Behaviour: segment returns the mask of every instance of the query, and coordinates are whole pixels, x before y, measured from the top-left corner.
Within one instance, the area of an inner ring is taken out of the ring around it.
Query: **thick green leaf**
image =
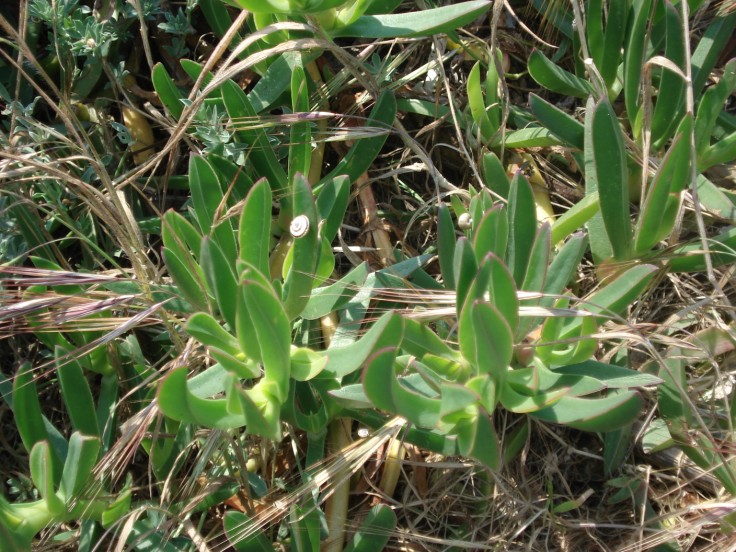
[[[685,96],[686,84],[681,76],[664,67],[661,74],[656,102],[651,123],[651,131],[652,147],[657,150],[665,145],[680,122],[685,110]],[[684,43],[682,22],[678,12],[679,8],[675,8],[672,4],[664,2],[666,31],[665,57],[683,71],[685,63],[686,50],[689,46]]]
[[[303,309],[309,300],[313,284],[315,270],[317,266],[320,249],[320,243],[318,239],[318,224],[316,208],[310,185],[301,174],[297,174],[293,182],[293,212],[295,217],[306,217],[308,228],[306,233],[294,239],[291,266],[288,274],[285,279],[282,296],[284,303],[284,308],[289,319],[293,320]]]
[[[432,9],[395,14],[379,15],[364,15],[346,27],[340,27],[332,30],[331,34],[335,37],[385,38],[430,36],[436,34],[449,32],[470,23],[487,11],[492,3],[488,0],[472,0]]]
[[[479,301],[467,302],[461,314],[459,322],[459,339],[460,349],[464,357],[476,368],[476,374],[491,374],[498,388],[502,386],[513,355],[513,336],[510,328],[505,319],[497,309],[490,304]]]
[[[592,154],[603,221],[616,260],[624,260],[628,258],[631,245],[631,226],[629,205],[628,172],[623,135],[614,110],[610,103],[604,99],[596,105],[593,116],[592,127]]]
[[[371,166],[382,148],[389,134],[382,132],[374,136],[357,140],[356,142],[330,173],[325,176],[315,187],[315,193],[320,194],[323,187],[328,185],[336,176],[347,175],[352,183]],[[368,118],[365,122],[365,127],[374,127],[384,131],[392,128],[397,109],[395,97],[389,91],[384,91],[379,97]]]
[[[387,312],[373,324],[360,340],[354,342],[349,345],[340,347],[332,347],[327,350],[328,363],[324,371],[339,378],[351,373],[360,368],[372,352],[380,348],[399,345],[403,335],[403,325],[401,319],[391,312]]]
[[[609,2],[606,17],[606,24],[602,55],[600,62],[596,59],[596,64],[599,68],[606,87],[610,91],[614,86],[618,68],[621,62],[622,50],[626,33],[627,20],[631,2],[629,1],[620,0],[620,1]]]
[[[612,431],[603,432],[603,444],[604,450],[603,454],[604,460],[603,464],[604,474],[610,476],[621,468],[624,462],[631,452],[631,446],[633,435],[633,424],[629,424]]]
[[[235,134],[239,141],[250,145],[249,156],[259,176],[266,176],[275,197],[288,200],[287,191],[287,175],[280,164],[266,133],[263,128],[256,126],[238,125]],[[231,120],[235,122],[253,120],[257,115],[244,92],[235,82],[228,80],[221,87],[222,98]],[[288,207],[288,202],[281,207]]]
[[[264,379],[275,384],[275,398],[282,402],[286,399],[289,383],[291,360],[290,362],[291,330],[289,320],[281,303],[272,291],[252,281],[247,280],[242,283],[242,293],[256,333],[261,353],[261,359],[264,366]]]
[[[54,475],[54,463],[51,449],[46,441],[39,441],[32,447],[29,457],[29,465],[31,477],[33,484],[41,496],[45,501],[50,514],[55,516],[59,516],[65,513],[65,507],[63,501],[56,495],[55,483],[57,476]]]
[[[449,209],[445,204],[440,204],[438,211],[438,250],[439,262],[445,288],[451,291],[455,289],[454,259],[456,238],[454,226]]]
[[[441,385],[440,394],[440,422],[447,424],[453,424],[470,417],[474,417],[477,413],[478,409],[476,405],[478,401],[478,396],[474,392],[463,385],[447,383]]]
[[[592,85],[588,82],[566,71],[554,63],[538,50],[533,50],[529,57],[528,64],[529,73],[536,82],[545,88],[551,91],[559,94],[581,98],[585,98],[594,93]]]
[[[221,327],[219,323],[208,313],[198,312],[191,316],[186,325],[186,331],[201,343],[208,347],[215,347],[231,355],[236,356],[242,354],[237,339]]]
[[[725,65],[722,76],[716,84],[706,90],[698,104],[695,128],[696,148],[698,155],[702,155],[710,143],[715,125],[724,107],[724,103],[736,88],[736,59],[732,59]]]
[[[55,347],[55,357],[57,361],[57,374],[62,391],[62,396],[74,430],[85,435],[99,436],[99,432],[94,402],[91,390],[80,363],[74,358],[64,358],[67,354],[66,350],[60,347]]]
[[[487,280],[488,302],[496,308],[506,321],[512,333],[517,331],[519,323],[519,303],[516,285],[510,272],[504,263],[497,257],[490,255],[484,262],[489,264],[489,275]],[[485,299],[485,291],[481,296],[473,294],[476,297]]]
[[[509,465],[525,447],[528,441],[530,422],[528,418],[521,419],[519,424],[505,435],[503,441],[504,448],[503,453],[503,465]]]
[[[653,178],[645,197],[635,231],[634,245],[636,253],[643,253],[655,246],[658,242],[668,236],[675,224],[680,205],[681,192],[685,189],[690,179],[690,149],[689,136],[692,126],[692,118],[689,116],[684,119],[675,139],[660,163],[659,167]]]
[[[534,94],[529,94],[529,100],[531,111],[546,128],[565,143],[575,148],[582,150],[584,146],[584,125],[560,109]]]
[[[152,83],[157,94],[160,100],[170,113],[174,119],[178,121],[184,108],[184,103],[182,102],[183,96],[179,90],[165,67],[162,63],[158,63],[153,67],[152,74]]]
[[[603,383],[609,389],[620,388],[647,387],[661,384],[663,380],[659,377],[627,368],[593,360],[589,360],[584,362],[555,368],[554,372],[560,374],[584,376],[595,378]]]
[[[231,3],[251,12],[259,14],[261,13],[272,14],[282,13],[292,15],[298,15],[311,14],[338,7],[345,3],[345,0],[302,0],[296,2],[285,0],[229,0]]]
[[[532,247],[529,258],[529,262],[521,289],[525,291],[541,291],[544,287],[547,276],[547,272],[551,247],[551,239],[550,227],[548,223],[544,223],[537,231]]]
[[[306,382],[294,382],[290,387],[288,400],[281,407],[281,415],[285,420],[310,434],[306,460],[306,464],[310,465],[322,458],[327,425],[339,406],[329,393],[334,387],[334,380],[313,380]]]
[[[498,124],[493,124],[489,115],[481,86],[480,73],[480,63],[478,62],[473,67],[468,75],[466,87],[467,89],[468,102],[473,120],[480,133],[481,141],[488,143],[498,129]]]
[[[503,143],[505,147],[512,149],[558,146],[563,145],[561,140],[552,132],[548,129],[543,127],[530,126],[525,128],[508,132],[504,135],[498,135],[496,139],[491,143],[491,147],[499,147]]]
[[[570,208],[553,223],[551,227],[551,243],[556,244],[572,234],[577,230],[581,228],[587,223],[599,212],[600,206],[598,196],[598,192],[594,191],[586,194],[584,198],[579,201]]]
[[[160,385],[158,392],[158,403],[163,413],[176,420],[216,429],[231,429],[245,426],[245,417],[241,414],[228,412],[227,405],[227,399],[206,399],[195,396],[187,387],[187,367],[182,367],[171,371],[164,379]]]
[[[296,504],[291,507],[290,516],[290,530],[292,538],[292,550],[295,552],[311,552],[320,549],[320,517],[321,513],[316,506],[314,502],[314,497],[305,501],[305,504]]]
[[[229,510],[224,517],[224,525],[226,534],[229,542],[236,552],[273,552],[273,546],[260,529],[244,514],[234,510]]]
[[[214,347],[209,347],[208,350],[212,357],[226,370],[239,378],[246,379],[257,378],[261,375],[260,367],[256,362],[251,359],[246,359],[244,354],[233,355],[228,352],[222,350]]]
[[[588,45],[588,49],[593,61],[597,67],[599,71],[602,66],[602,61],[604,56],[606,35],[603,25],[603,0],[589,0],[586,10],[585,17],[585,27]]]
[[[335,238],[342,223],[349,200],[350,196],[350,180],[346,175],[337,176],[329,183],[322,187],[316,201],[316,206],[320,222],[322,224],[321,233],[321,237],[331,244]]]
[[[390,507],[382,504],[378,504],[372,508],[368,513],[353,537],[347,544],[343,552],[381,552],[387,543],[396,525],[397,521],[396,515]]]
[[[660,413],[670,426],[675,428],[679,431],[693,424],[694,419],[687,394],[688,387],[686,371],[686,364],[681,350],[677,348],[670,348],[658,374],[664,383],[658,387],[658,408]]]
[[[460,360],[459,355],[442,339],[437,334],[424,324],[412,319],[408,318],[404,320],[404,339],[402,345],[402,350],[420,360],[427,354],[431,354],[449,360]]]
[[[599,185],[597,174],[596,157],[594,152],[593,137],[593,125],[595,110],[595,101],[591,96],[586,103],[585,116],[585,146],[583,152],[584,157],[585,189],[586,200],[595,194],[598,207],[598,212],[593,213],[587,223],[590,246],[593,259],[596,264],[609,259],[613,254],[611,243],[608,236],[600,208]],[[586,209],[586,215],[591,213],[592,209]]]
[[[184,261],[173,251],[169,248],[164,247],[162,251],[162,256],[168,271],[177,287],[177,292],[181,294],[195,309],[202,310],[207,310],[207,292],[203,274],[199,265],[194,263],[192,255],[188,255],[188,260],[192,262]]]
[[[366,395],[373,403],[376,408],[402,416],[412,423],[424,428],[433,428],[439,420],[440,401],[409,390],[400,384],[396,377],[394,369],[394,363],[396,359],[396,348],[383,348],[376,352],[367,362],[363,374],[363,384]]]
[[[534,417],[547,421],[561,424],[585,431],[611,431],[629,424],[633,422],[639,414],[643,405],[643,401],[637,392],[625,392],[610,395],[604,398],[590,399],[566,396],[561,398],[558,402],[551,406],[532,413]]]
[[[532,395],[522,394],[514,390],[511,385],[502,386],[499,396],[500,401],[504,408],[513,412],[521,414],[532,413],[545,408],[557,402],[569,392],[569,388],[562,388],[546,393],[538,393]]]
[[[521,289],[528,292],[543,292],[548,275],[549,259],[551,252],[551,233],[549,224],[545,222],[542,226],[538,229],[529,258],[529,263]],[[535,325],[535,319],[532,317],[524,317],[514,331],[515,337],[519,341],[523,340]],[[540,299],[527,299],[520,302],[520,306],[535,306],[540,304]]]
[[[581,260],[587,249],[587,242],[586,238],[582,233],[578,233],[571,236],[557,252],[549,267],[547,279],[543,291],[547,294],[556,295],[562,293],[576,274]],[[553,300],[551,298],[543,300],[542,304],[551,305]]]
[[[328,360],[327,356],[320,354],[313,350],[305,347],[298,347],[291,350],[290,356],[291,362],[290,370],[291,376],[298,381],[307,381],[317,376],[326,366]]]
[[[35,382],[33,369],[30,363],[20,364],[13,383],[13,411],[18,432],[25,448],[29,453],[37,442],[48,440],[48,434],[44,424],[37,386]]]
[[[634,3],[633,23],[631,24],[624,52],[624,94],[626,109],[630,125],[634,130],[634,135],[638,137],[640,132],[641,108],[640,88],[642,68],[644,66],[647,42],[647,26],[652,14],[652,0],[642,0]]]
[[[356,294],[356,290],[365,283],[369,273],[369,268],[367,263],[362,263],[338,281],[331,285],[314,289],[311,294],[309,301],[300,315],[303,318],[307,320],[315,320],[327,315],[331,312],[339,310]]]
[[[264,275],[270,275],[269,262],[271,227],[272,196],[270,187],[265,179],[260,179],[250,191],[243,206],[239,227],[239,259],[251,265]]]
[[[190,185],[195,215],[202,234],[207,236],[218,222],[224,213],[222,202],[224,195],[221,183],[216,172],[205,158],[192,155],[190,159],[189,167]],[[232,229],[228,228],[229,232],[223,232],[218,238],[219,244],[234,262],[236,248]],[[225,222],[228,226],[230,222]]]
[[[162,254],[168,269],[178,289],[192,306],[200,310],[207,310],[208,299],[204,275],[200,266],[195,257],[200,253],[202,237],[193,226],[180,215],[173,210],[169,210],[164,214],[162,226],[162,235],[164,246]]]
[[[237,292],[237,276],[234,270],[234,259],[229,259],[215,241],[205,237],[202,241],[202,247],[200,255],[202,268],[208,286],[216,298],[219,310],[230,329],[235,327],[236,307],[235,299]]]
[[[670,270],[677,272],[701,272],[706,269],[705,256],[700,241],[696,241],[678,248],[674,251],[669,259]],[[736,228],[732,227],[709,240],[709,249],[711,257],[712,265],[716,267],[735,262],[736,260]]]
[[[508,378],[508,385],[517,392],[525,396],[533,396],[550,393],[560,389],[565,389],[568,396],[584,396],[598,393],[606,388],[605,384],[596,378],[582,375],[565,375],[558,373],[557,369],[553,370],[547,368],[541,363],[535,361],[531,367],[523,368],[518,368],[510,372]]]
[[[698,161],[698,170],[704,171],[716,165],[728,163],[736,160],[736,131],[721,139],[707,149]]]
[[[209,154],[207,158],[208,161],[218,175],[220,183],[225,186],[223,193],[227,194],[233,205],[245,198],[252,187],[254,183],[245,167],[237,165],[227,158],[214,154]],[[227,205],[231,205],[230,201]]]
[[[64,466],[59,489],[60,494],[68,501],[76,499],[86,486],[92,482],[92,472],[97,462],[100,449],[100,440],[96,437],[82,435],[78,432],[74,432],[70,438],[68,454]]]
[[[306,121],[297,122],[290,124],[290,134],[288,164],[288,178],[291,183],[297,173],[309,174],[312,142],[310,126],[310,122]],[[296,113],[310,111],[309,92],[307,85],[307,77],[304,70],[301,66],[295,66],[291,74],[291,85],[292,111]]]
[[[692,55],[691,61],[692,65],[692,86],[697,102],[706,82],[718,59],[723,53],[728,41],[732,39],[734,27],[736,23],[736,11],[726,16],[717,16],[711,21]]]
[[[722,188],[707,178],[702,174],[697,174],[696,183],[698,198],[703,207],[714,215],[732,221],[736,220],[736,200],[725,192]]]
[[[500,468],[501,464],[501,455],[499,443],[492,420],[484,413],[480,412],[472,419],[461,421],[456,427],[458,446],[460,454],[471,457],[493,470]]]
[[[506,255],[509,232],[509,222],[507,216],[506,209],[500,204],[487,211],[483,217],[475,226],[473,233],[473,248],[478,264],[490,253],[502,258]]]
[[[366,395],[362,383],[343,386],[340,389],[328,391],[330,396],[337,400],[338,404],[345,408],[356,409],[365,409],[372,408],[373,405]]]
[[[456,297],[458,316],[459,316],[466,299],[469,290],[477,275],[478,270],[478,266],[473,249],[467,238],[461,237],[456,244],[453,261],[454,271],[456,282]]]
[[[288,52],[280,56],[271,59],[267,69],[252,89],[247,96],[254,110],[259,113],[262,113],[277,102],[284,91],[289,87],[292,71],[298,65],[304,62],[301,56],[310,57],[300,52]],[[258,46],[258,42],[253,46]]]
[[[521,286],[524,280],[536,232],[536,209],[531,186],[519,170],[513,177],[510,188],[507,213],[509,233],[508,244],[506,254],[506,262],[512,273],[517,286]]]
[[[576,331],[572,333],[564,330],[566,320],[558,317],[550,317],[544,322],[541,333],[541,343],[536,346],[537,357],[548,365],[555,366],[563,366],[568,364],[579,363],[589,359],[596,351],[598,347],[598,340],[592,336],[597,330],[597,325],[595,319],[590,317],[583,317],[580,322],[575,324]],[[560,308],[565,308],[569,305],[567,299],[560,299],[556,306]],[[558,341],[560,334],[564,334],[567,341],[562,342]]]
[[[497,155],[492,152],[483,153],[481,169],[485,185],[504,199],[508,199],[509,188],[510,184],[508,176],[504,167]]]
[[[650,282],[658,269],[652,265],[643,264],[633,267],[621,274],[612,282],[586,298],[582,306],[587,312],[609,316],[620,316],[631,303],[639,298]],[[577,318],[568,323],[560,338],[564,339],[578,335],[580,331],[581,319]]]

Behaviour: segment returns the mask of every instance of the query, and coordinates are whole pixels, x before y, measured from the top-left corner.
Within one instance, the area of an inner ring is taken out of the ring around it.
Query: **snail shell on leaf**
[[[457,223],[458,227],[462,229],[467,229],[471,228],[473,222],[470,214],[466,212],[459,215]]]
[[[289,231],[292,237],[296,238],[300,238],[304,236],[309,232],[310,224],[309,218],[305,215],[299,215],[292,220],[289,227]]]

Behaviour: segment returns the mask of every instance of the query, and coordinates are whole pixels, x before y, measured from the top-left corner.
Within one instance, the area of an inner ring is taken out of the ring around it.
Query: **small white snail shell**
[[[470,214],[466,212],[461,214],[458,218],[457,224],[460,229],[468,229],[472,227],[473,221]]]
[[[292,237],[296,238],[300,238],[304,236],[309,232],[310,224],[309,218],[305,215],[299,215],[292,220],[289,227],[289,231]]]

